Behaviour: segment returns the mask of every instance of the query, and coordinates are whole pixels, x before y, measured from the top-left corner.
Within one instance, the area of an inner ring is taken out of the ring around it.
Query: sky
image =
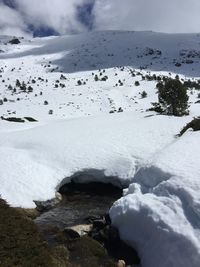
[[[192,32],[200,32],[200,18],[199,14],[200,8],[200,0],[0,0],[0,34],[20,36],[41,36],[58,35],[78,33],[87,31],[104,30],[149,30],[161,32],[175,33]]]

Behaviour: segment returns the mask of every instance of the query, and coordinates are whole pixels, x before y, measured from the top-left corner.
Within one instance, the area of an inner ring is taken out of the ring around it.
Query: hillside
[[[95,181],[110,182],[124,188],[124,196],[115,203],[110,211],[112,222],[119,230],[123,239],[138,250],[144,267],[181,267],[185,266],[198,267],[200,262],[200,199],[199,195],[200,183],[199,132],[188,131],[181,137],[176,137],[182,128],[195,117],[200,116],[199,92],[200,46],[200,34],[168,34],[149,32],[125,32],[109,31],[67,36],[30,39],[19,39],[19,44],[12,44],[13,37],[0,36],[0,144],[0,195],[12,205],[28,208],[35,208],[34,200],[47,200],[55,197],[56,191],[78,174],[83,173],[89,178],[79,182]],[[161,115],[149,110],[158,99],[156,84],[165,77],[171,77],[190,84],[187,91],[189,98],[189,115],[180,117]]]

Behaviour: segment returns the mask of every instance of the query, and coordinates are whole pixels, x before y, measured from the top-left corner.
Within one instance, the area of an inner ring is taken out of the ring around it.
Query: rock
[[[56,197],[50,200],[44,201],[34,201],[34,203],[35,203],[37,207],[36,207],[38,211],[43,212],[47,211],[51,209],[60,203],[60,202],[62,198],[61,194],[57,192],[56,195]]]
[[[125,267],[126,265],[124,260],[119,260],[117,264],[117,267]]]
[[[91,231],[92,227],[92,224],[79,224],[81,225],[77,225],[70,227],[70,229],[78,233],[80,235],[78,236],[83,236],[87,234]]]

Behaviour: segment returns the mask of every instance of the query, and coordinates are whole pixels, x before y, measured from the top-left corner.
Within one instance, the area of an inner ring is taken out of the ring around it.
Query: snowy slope
[[[55,193],[55,188],[64,181],[69,181],[69,179],[64,179],[80,171],[97,173],[96,179],[102,179],[108,182],[112,181],[118,184],[127,185],[131,182],[137,168],[146,160],[169,143],[173,141],[173,137],[181,127],[183,120],[181,120],[177,123],[176,119],[170,118],[163,120],[162,116],[151,117],[142,119],[138,116],[128,113],[124,113],[115,115],[76,119],[60,121],[23,131],[0,133],[0,142],[1,156],[0,163],[1,191],[2,197],[6,198],[12,205],[22,205],[27,207],[34,206],[33,200],[43,200],[54,197]],[[98,170],[102,174],[98,177]],[[26,183],[26,190],[23,189]],[[154,125],[158,125],[159,129]]]
[[[200,54],[199,35],[195,34],[177,35],[160,34],[149,32],[99,32],[80,35],[57,37],[41,38],[30,40],[21,40],[19,45],[4,44],[3,41],[0,49],[8,51],[0,54],[0,78],[2,79],[0,95],[0,99],[7,98],[8,101],[1,106],[1,115],[31,116],[40,121],[45,120],[85,116],[108,112],[113,109],[121,107],[125,110],[137,110],[141,109],[145,110],[151,106],[150,102],[156,101],[155,88],[155,82],[150,82],[142,81],[142,75],[146,75],[149,70],[151,74],[156,73],[167,75],[172,72],[172,76],[179,72],[183,78],[188,77],[199,77],[200,61]],[[16,86],[16,79],[26,83],[27,87],[31,86],[34,91],[28,93],[18,89],[14,92],[9,86],[14,89]],[[141,100],[140,93],[145,89],[149,95],[147,101]],[[94,78],[96,74],[100,78],[107,76],[108,78],[106,82],[95,82]],[[141,87],[135,87],[134,85],[135,81],[140,81]],[[66,79],[61,79],[61,71],[64,71]],[[78,80],[86,84],[82,86],[77,86]],[[136,68],[148,69],[138,72]],[[53,110],[52,116],[48,115],[49,110]],[[175,66],[176,63],[182,63],[180,67]],[[197,92],[195,92],[192,101],[197,96]],[[124,85],[119,86],[119,79]],[[131,72],[135,70],[135,78]],[[49,105],[44,105],[45,99]],[[120,68],[120,66],[128,66],[125,68]],[[190,60],[190,65],[185,62]],[[195,109],[193,115],[197,115]]]
[[[199,180],[200,174],[200,159],[199,157],[200,149],[198,145],[200,140],[200,133],[189,133],[174,142],[162,151],[157,154],[143,167],[137,172],[134,178],[134,182],[125,193],[124,197],[115,203],[111,210],[111,215],[113,222],[120,230],[121,234],[127,242],[133,245],[137,244],[137,248],[143,257],[143,265],[146,266],[199,266],[200,260],[200,198],[199,194],[200,186]],[[149,262],[149,258],[154,259]]]
[[[184,80],[190,79],[196,81],[200,80],[200,36],[196,34],[167,34],[148,32],[119,32],[108,31],[69,36],[42,38],[28,40],[20,39],[20,44],[14,46],[8,42],[14,37],[0,37],[0,114],[3,118],[0,122],[0,193],[12,206],[35,207],[34,200],[46,200],[54,197],[58,187],[80,172],[89,175],[89,179],[113,183],[128,188],[124,190],[124,196],[113,205],[110,212],[113,224],[119,228],[122,238],[138,249],[144,267],[195,267],[200,266],[200,200],[199,196],[200,182],[199,132],[187,132],[181,138],[175,137],[186,123],[194,117],[200,115],[199,90],[189,89],[190,115],[185,117],[178,117],[161,116],[146,110],[151,107],[151,102],[157,102],[156,81],[144,79],[145,75],[168,76],[173,77],[177,74]],[[33,117],[37,122],[14,123],[3,120],[10,117]],[[16,85],[17,78],[21,84],[25,84],[25,90]],[[148,94],[145,99],[141,95],[144,90]],[[96,75],[99,81],[94,81]],[[134,85],[139,80],[139,86]]]

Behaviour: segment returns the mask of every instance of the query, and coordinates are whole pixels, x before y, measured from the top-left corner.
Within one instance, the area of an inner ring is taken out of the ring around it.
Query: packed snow
[[[123,197],[113,204],[110,211],[112,222],[119,230],[122,238],[139,252],[143,267],[200,267],[200,262],[200,149],[198,145],[200,141],[200,133],[189,130],[181,137],[176,137],[181,129],[195,116],[200,116],[199,91],[193,88],[188,89],[190,108],[190,116],[179,117],[159,115],[149,110],[152,102],[157,102],[156,81],[143,78],[150,75],[175,77],[178,73],[180,79],[198,82],[200,65],[200,36],[196,34],[165,34],[149,32],[116,32],[108,31],[69,36],[31,39],[31,40],[20,39],[20,44],[10,44],[14,37],[0,36],[0,185],[0,195],[12,205],[28,208],[35,208],[34,200],[47,200],[55,197],[56,192],[62,184],[67,183],[79,173],[86,174],[81,182],[95,181],[110,182],[125,188]],[[5,120],[12,117],[21,118],[24,122],[12,122]],[[143,90],[147,93],[147,97],[142,97]],[[17,78],[22,87],[16,85]],[[30,117],[37,121],[30,122]]]

